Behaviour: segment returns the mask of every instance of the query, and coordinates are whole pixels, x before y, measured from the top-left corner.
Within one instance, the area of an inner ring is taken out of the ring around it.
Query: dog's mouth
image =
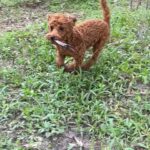
[[[74,51],[74,50],[71,45],[66,43],[61,40],[60,40],[55,37],[52,37],[47,40],[50,40],[52,44],[59,46],[63,49],[69,49]]]
[[[50,38],[50,41],[53,43],[51,44],[55,44],[55,42],[56,38]]]

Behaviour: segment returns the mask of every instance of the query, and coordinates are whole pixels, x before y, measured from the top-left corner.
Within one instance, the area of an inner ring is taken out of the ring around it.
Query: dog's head
[[[66,41],[69,37],[70,39],[71,33],[72,35],[74,24],[75,26],[76,18],[73,16],[61,14],[51,14],[49,15],[48,16],[48,28],[49,32],[48,33],[46,36],[47,39],[52,41],[53,43],[54,41],[55,40]]]

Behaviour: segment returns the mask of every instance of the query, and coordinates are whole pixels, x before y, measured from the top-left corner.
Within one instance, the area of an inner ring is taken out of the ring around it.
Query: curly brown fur
[[[100,3],[102,7],[104,19],[102,20],[97,19],[93,20],[89,20],[82,23],[78,25],[75,25],[76,21],[76,18],[71,16],[57,13],[48,16],[48,22],[49,32],[46,36],[47,39],[51,41],[55,46],[56,44],[56,63],[58,67],[65,67],[65,71],[70,72],[75,71],[75,70],[80,68],[84,70],[86,70],[90,68],[96,61],[103,47],[108,39],[110,31],[110,15],[109,8],[108,8],[106,0],[100,0]],[[83,61],[84,55],[86,50],[91,47],[93,48],[93,53],[91,58],[85,63]],[[58,40],[68,44],[71,45],[72,49],[65,49],[58,45],[53,41]],[[64,60],[66,56],[69,56],[74,58],[73,63],[65,65]]]

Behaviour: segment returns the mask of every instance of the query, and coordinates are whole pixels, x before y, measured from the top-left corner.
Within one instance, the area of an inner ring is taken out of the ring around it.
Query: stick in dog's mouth
[[[65,48],[68,48],[69,45],[65,43],[58,40],[54,40],[56,44],[59,44],[57,45],[61,46]]]
[[[69,49],[74,50],[71,46],[71,45],[68,44],[58,40],[54,40],[56,44],[57,44],[63,48],[65,49]]]

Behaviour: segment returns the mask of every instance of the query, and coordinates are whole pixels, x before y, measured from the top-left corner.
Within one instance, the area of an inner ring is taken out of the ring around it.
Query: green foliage
[[[16,6],[26,4],[32,4],[30,5],[40,3],[43,1],[46,1],[44,0],[1,0],[0,2],[0,6]]]
[[[20,145],[22,140],[26,140],[35,141],[31,137],[34,135],[39,135],[48,138],[63,133],[74,124],[78,131],[82,130],[90,136],[99,138],[103,144],[103,146],[107,145],[108,149],[123,150],[131,150],[137,145],[150,149],[150,119],[149,115],[150,111],[150,86],[150,53],[149,49],[150,33],[149,34],[150,18],[149,11],[142,8],[133,12],[129,10],[122,5],[117,6],[111,3],[111,11],[112,15],[111,22],[111,38],[109,44],[107,44],[96,65],[94,65],[90,71],[81,71],[76,75],[62,72],[64,70],[55,68],[55,50],[51,45],[44,37],[47,28],[45,23],[32,25],[22,30],[5,33],[0,37],[0,83],[0,125],[7,127],[6,131],[16,132],[22,130],[21,134],[17,135],[17,139],[15,145],[9,136],[4,136],[0,141],[1,148],[5,148],[6,145],[15,149],[16,145]],[[65,3],[64,9],[70,9],[78,12],[79,15],[85,13],[81,18],[100,18],[100,11],[96,3],[89,1],[70,1],[69,5]],[[50,9],[58,10],[57,0],[50,5]],[[18,146],[20,150],[22,149]]]

